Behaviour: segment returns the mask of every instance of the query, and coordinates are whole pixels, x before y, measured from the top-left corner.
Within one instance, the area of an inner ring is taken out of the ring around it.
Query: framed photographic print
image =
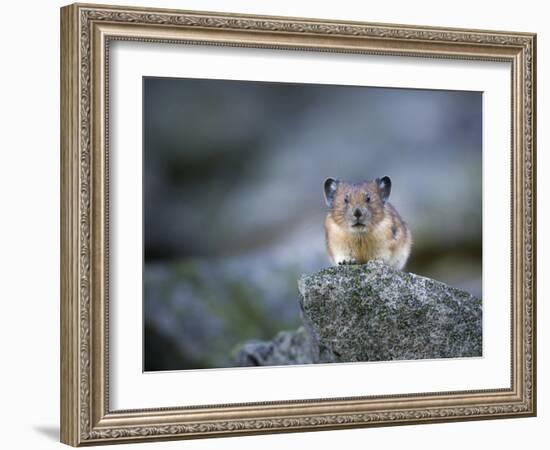
[[[76,4],[61,8],[61,241],[61,441],[69,445],[83,445],[528,416],[536,415],[535,280],[536,273],[535,144],[536,35],[529,33],[458,29]]]

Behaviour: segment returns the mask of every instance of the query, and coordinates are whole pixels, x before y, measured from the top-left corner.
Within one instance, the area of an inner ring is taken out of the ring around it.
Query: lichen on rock
[[[330,267],[313,274],[301,276],[298,282],[300,296],[299,300],[304,327],[295,332],[282,332],[271,342],[249,342],[241,348],[234,359],[235,365],[271,365],[342,362],[405,360],[469,357],[482,356],[482,301],[465,292],[429,278],[397,270],[378,261],[371,261],[364,265]]]

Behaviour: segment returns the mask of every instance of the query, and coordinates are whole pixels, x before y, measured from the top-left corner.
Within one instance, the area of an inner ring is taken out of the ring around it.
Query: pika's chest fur
[[[354,261],[358,263],[364,263],[373,259],[383,259],[382,256],[386,254],[388,249],[387,240],[384,232],[386,227],[377,225],[370,230],[363,232],[351,232],[338,225],[329,213],[324,224],[327,236],[328,251],[334,262],[338,263],[344,260]]]

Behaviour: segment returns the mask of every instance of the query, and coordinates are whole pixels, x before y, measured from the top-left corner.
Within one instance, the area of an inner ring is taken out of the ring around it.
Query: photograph
[[[143,368],[144,372],[241,367],[482,357],[482,220],[483,92],[473,91],[422,89],[215,79],[143,77]]]

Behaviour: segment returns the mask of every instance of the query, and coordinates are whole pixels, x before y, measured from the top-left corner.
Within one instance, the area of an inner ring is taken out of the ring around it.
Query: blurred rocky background
[[[481,297],[482,215],[482,95],[477,92],[419,90],[215,80],[145,78],[144,83],[144,367],[146,371],[229,367],[236,349],[250,339],[271,340],[279,331],[300,326],[297,280],[301,274],[315,272],[329,265],[324,246],[323,222],[325,211],[321,182],[328,176],[354,181],[389,175],[393,183],[390,200],[412,229],[414,243],[412,254],[405,270],[433,278]]]

